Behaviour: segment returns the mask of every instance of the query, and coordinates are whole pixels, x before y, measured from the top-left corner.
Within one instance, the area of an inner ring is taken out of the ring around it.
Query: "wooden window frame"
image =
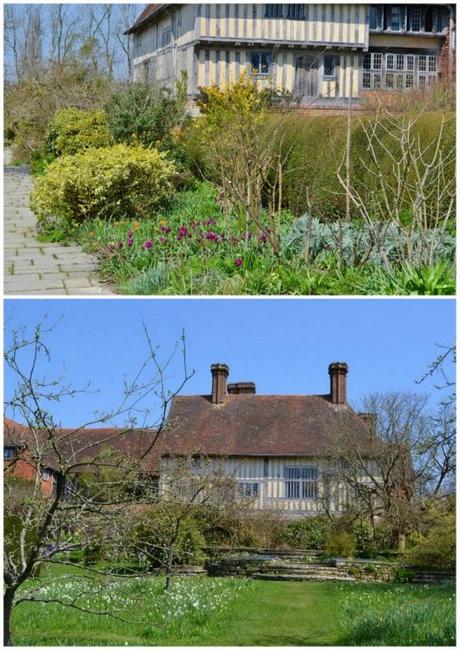
[[[13,446],[5,446],[4,449],[4,460],[12,460],[16,459],[18,455],[17,450],[17,448]],[[11,451],[11,455],[7,455],[10,453]]]
[[[437,82],[438,66],[438,55],[386,52],[376,52],[370,53],[368,52],[364,54],[362,66],[361,85],[362,90],[398,90],[402,91],[415,88],[422,88],[433,85]],[[380,57],[380,67],[375,67],[376,55]]]
[[[260,50],[250,52],[251,60],[251,71],[253,76],[258,77],[264,78],[269,76],[272,71],[273,61],[273,57],[271,52]],[[261,71],[262,65],[262,56],[266,56],[268,59],[268,71],[266,72]],[[253,61],[253,57],[258,57],[256,56],[260,57],[259,63],[258,67],[254,65]]]
[[[325,54],[323,62],[323,78],[326,80],[337,80],[337,73],[339,65],[338,64],[339,59],[337,55]],[[333,71],[330,75],[326,73],[326,59],[329,58],[333,60]]]
[[[236,489],[238,498],[258,498],[260,494],[260,486],[259,481],[247,480],[238,480]]]
[[[318,499],[318,488],[319,472],[317,466],[307,465],[285,465],[283,470],[284,492],[284,498],[291,500],[311,500],[313,501]]]

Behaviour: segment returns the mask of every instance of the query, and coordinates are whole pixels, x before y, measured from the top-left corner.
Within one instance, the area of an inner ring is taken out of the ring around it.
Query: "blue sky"
[[[351,403],[372,392],[400,390],[435,394],[433,400],[439,398],[432,381],[419,385],[415,382],[441,350],[437,345],[452,345],[455,339],[455,300],[429,299],[301,299],[201,299],[31,300],[5,300],[6,346],[9,339],[8,331],[19,326],[32,327],[47,314],[50,321],[63,317],[48,339],[52,355],[51,372],[64,374],[75,386],[90,381],[101,393],[87,395],[53,406],[53,413],[64,425],[75,426],[90,418],[94,409],[111,407],[120,400],[123,375],[131,376],[145,357],[146,347],[142,324],[144,320],[154,342],[159,345],[161,357],[166,358],[183,328],[186,332],[188,365],[197,372],[184,389],[183,394],[210,394],[210,363],[225,362],[230,366],[230,381],[255,381],[258,393],[271,394],[327,393],[329,388],[327,369],[330,361],[346,361],[349,365],[348,396]],[[181,376],[181,361],[178,356],[169,369],[170,387],[174,388]],[[12,375],[5,371],[5,395],[7,399],[12,387]]]

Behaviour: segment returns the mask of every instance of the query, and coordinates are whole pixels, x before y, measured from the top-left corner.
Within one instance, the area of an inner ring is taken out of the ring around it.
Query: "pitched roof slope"
[[[114,450],[131,459],[141,459],[145,456],[145,468],[152,470],[156,468],[158,461],[157,440],[157,429],[138,429],[134,430],[112,427],[103,428],[61,428],[56,430],[55,435],[58,445],[65,459],[72,463],[79,463],[90,462],[107,450]],[[4,445],[23,445],[32,452],[37,442],[44,449],[49,448],[46,433],[39,430],[33,431],[27,427],[7,418],[4,418]],[[45,454],[50,468],[58,470],[58,463],[55,455],[50,451]]]
[[[134,24],[130,29],[125,32],[125,34],[129,34],[133,33],[139,29],[162,10],[167,8],[171,4],[164,3],[162,4],[148,4],[141,13]]]
[[[335,435],[339,433],[344,421],[362,436],[363,442],[369,438],[369,430],[363,419],[347,405],[338,406],[331,403],[329,395],[242,395],[227,395],[224,404],[212,404],[210,396],[178,396],[174,398],[168,420],[168,428],[161,445],[162,453],[180,454],[195,452],[210,455],[240,456],[245,455],[294,455],[319,456],[327,454]]]

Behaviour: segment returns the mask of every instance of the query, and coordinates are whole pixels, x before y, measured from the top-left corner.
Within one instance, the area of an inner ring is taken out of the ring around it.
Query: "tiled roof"
[[[141,459],[145,455],[145,469],[155,470],[158,460],[158,446],[156,441],[157,429],[127,430],[122,428],[108,427],[106,428],[93,428],[81,429],[63,428],[56,431],[55,435],[64,456],[70,463],[80,463],[89,462],[106,449],[116,450],[128,458]],[[6,418],[4,418],[4,445],[12,444],[21,445],[33,450],[34,440],[32,431],[20,424]],[[52,453],[47,453],[47,460],[50,468],[58,469],[56,458]],[[42,444],[46,444],[45,436]],[[40,430],[36,433],[40,436]]]
[[[326,455],[334,439],[346,422],[346,426],[352,426],[354,431],[362,435],[363,449],[369,437],[369,430],[363,419],[347,405],[338,406],[330,402],[329,395],[241,395],[227,395],[224,404],[212,404],[210,396],[178,396],[174,398],[168,420],[168,429],[162,441],[162,453],[181,454],[195,452],[210,455],[238,456],[245,455],[296,455],[315,456]]]
[[[158,13],[163,9],[167,8],[170,4],[148,4],[141,13],[132,27],[124,33],[130,34],[136,31],[148,21],[154,17]]]

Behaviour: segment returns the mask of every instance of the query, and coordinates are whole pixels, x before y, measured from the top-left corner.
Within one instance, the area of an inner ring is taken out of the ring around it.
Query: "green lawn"
[[[400,585],[315,583],[311,582],[269,582],[234,579],[198,578],[177,579],[171,595],[164,597],[160,580],[156,578],[138,580],[130,578],[113,582],[102,591],[98,589],[78,601],[82,606],[91,605],[101,611],[109,611],[125,619],[91,615],[60,605],[52,604],[25,603],[18,606],[14,619],[14,643],[20,645],[274,645],[455,645],[455,615],[454,586],[431,587]],[[58,588],[60,600],[74,596],[69,582],[58,586],[47,587],[41,597],[54,597]]]

